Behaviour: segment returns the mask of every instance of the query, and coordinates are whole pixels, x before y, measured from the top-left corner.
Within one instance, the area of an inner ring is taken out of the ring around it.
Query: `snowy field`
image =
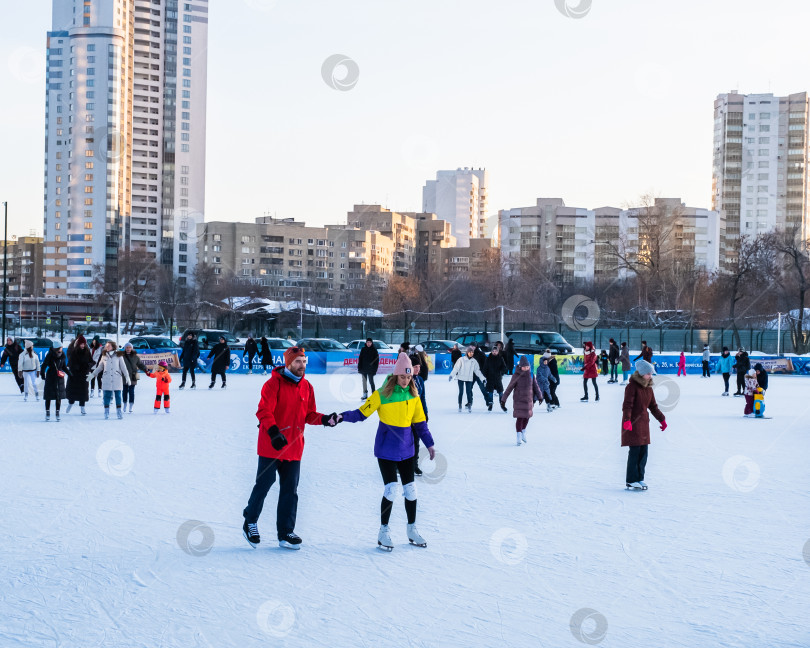
[[[0,646],[49,647],[406,646],[421,647],[492,646],[797,647],[810,645],[807,607],[810,596],[810,435],[808,429],[810,379],[773,376],[766,399],[768,420],[743,420],[743,398],[721,398],[722,379],[659,377],[658,397],[667,409],[668,431],[654,426],[644,493],[624,491],[625,449],[619,448],[622,387],[601,383],[602,402],[582,404],[579,378],[562,376],[561,409],[549,415],[538,406],[527,430],[528,445],[516,447],[512,413],[486,412],[478,391],[473,414],[457,414],[456,385],[437,375],[427,382],[430,424],[440,456],[432,476],[419,480],[419,529],[429,544],[425,550],[407,545],[402,498],[395,505],[391,526],[396,547],[390,555],[376,549],[382,483],[372,451],[377,420],[334,428],[308,427],[299,493],[298,531],[305,543],[299,553],[279,548],[275,542],[275,485],[258,525],[264,542],[254,551],[241,536],[242,512],[255,477],[256,407],[263,376],[232,376],[227,390],[205,389],[178,391],[173,382],[172,414],[152,414],[153,381],[140,381],[135,412],[122,420],[103,421],[100,399],[94,399],[85,418],[75,409],[60,422],[45,423],[43,402],[22,402],[8,374],[0,380],[2,521],[0,532]],[[358,375],[311,376],[322,413],[360,406]]]

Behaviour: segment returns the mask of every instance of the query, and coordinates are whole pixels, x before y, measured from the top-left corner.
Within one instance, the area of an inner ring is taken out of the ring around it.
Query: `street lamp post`
[[[8,284],[7,269],[7,219],[8,209],[7,202],[3,202],[4,208],[4,240],[3,263],[3,286],[2,309],[2,338],[4,345],[6,338],[6,308]]]

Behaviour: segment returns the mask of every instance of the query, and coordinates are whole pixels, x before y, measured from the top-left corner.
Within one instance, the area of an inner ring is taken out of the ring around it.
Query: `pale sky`
[[[810,54],[804,32],[810,21],[810,3],[799,0],[595,0],[582,18],[568,18],[557,8],[564,0],[418,0],[397,3],[378,0],[210,0],[206,220],[250,221],[266,212],[319,225],[342,222],[355,203],[379,203],[398,211],[420,211],[422,184],[439,169],[486,167],[490,173],[490,210],[533,205],[538,196],[562,197],[567,205],[590,208],[631,203],[644,193],[683,198],[692,207],[710,207],[713,103],[717,94],[735,89],[745,93],[770,92],[780,95],[810,90]],[[51,24],[51,1],[4,2],[0,68],[0,201],[9,201],[9,235],[42,230],[44,157],[45,39]],[[347,92],[330,89],[321,76],[322,63],[335,53],[350,57],[360,69],[357,85]],[[568,0],[573,11],[589,0]]]

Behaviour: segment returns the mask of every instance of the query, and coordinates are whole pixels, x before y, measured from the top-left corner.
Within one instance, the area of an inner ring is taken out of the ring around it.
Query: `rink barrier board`
[[[344,373],[356,373],[359,351],[332,352],[307,352],[308,365],[307,372],[311,374]],[[752,356],[751,365],[761,362],[768,373],[810,376],[810,357]],[[558,370],[561,375],[583,374],[583,356],[579,354],[567,355],[557,355]],[[677,374],[679,354],[662,354],[653,356],[657,374]],[[430,372],[440,375],[448,375],[453,370],[449,354],[428,354]],[[229,373],[246,374],[248,370],[248,362],[241,352],[232,351]],[[397,358],[397,352],[380,352],[378,374],[385,375],[392,370]],[[702,375],[702,355],[686,355],[686,375]],[[172,353],[178,359],[180,350],[139,350],[138,354],[144,358],[144,364],[151,365],[156,364],[148,357],[154,354],[168,359]],[[202,372],[209,372],[213,359],[207,359],[208,351],[202,350],[196,368]],[[273,366],[283,366],[283,350],[272,350]],[[710,372],[715,375],[719,354],[713,354],[710,361]],[[49,348],[34,348],[42,363]],[[535,370],[540,361],[541,355],[527,356]],[[257,356],[252,364],[254,372],[263,370]],[[178,370],[181,366],[179,359],[169,362],[171,369]],[[10,374],[10,366],[6,361],[0,372]],[[621,375],[621,364],[617,368]]]

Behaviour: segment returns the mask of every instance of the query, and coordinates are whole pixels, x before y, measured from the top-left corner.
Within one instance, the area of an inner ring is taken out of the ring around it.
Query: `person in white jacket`
[[[36,383],[36,378],[40,369],[40,363],[39,358],[33,348],[33,343],[29,340],[25,340],[25,350],[19,357],[17,369],[19,377],[23,380],[25,387],[24,396],[24,400],[27,401],[29,392],[29,387],[34,394],[38,402],[39,395]]]
[[[122,407],[122,395],[123,385],[130,385],[129,371],[120,351],[117,351],[117,345],[112,341],[108,341],[105,346],[105,350],[93,372],[88,377],[88,382],[103,372],[101,379],[102,384],[105,419],[109,419],[109,411],[111,400],[115,396],[118,420],[123,418]]]
[[[485,379],[477,360],[474,358],[475,346],[468,346],[465,354],[456,362],[450,375],[449,380],[457,379],[459,391],[458,394],[458,402],[459,412],[462,412],[462,396],[466,389],[467,400],[466,407],[469,413],[471,412],[473,400],[473,393],[474,377],[477,376],[483,383]]]

